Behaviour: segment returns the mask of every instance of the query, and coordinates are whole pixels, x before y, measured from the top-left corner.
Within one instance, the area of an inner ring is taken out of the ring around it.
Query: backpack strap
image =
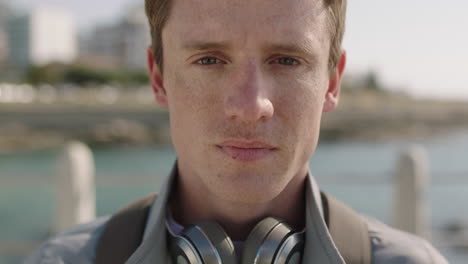
[[[147,220],[151,206],[157,197],[157,194],[152,194],[132,203],[119,211],[114,215],[110,219],[106,224],[97,245],[95,259],[94,263],[98,264],[121,263],[125,263],[139,246],[142,240]]]
[[[97,245],[96,252],[95,264],[121,263],[125,263],[139,246],[141,243],[150,208],[157,196],[156,194],[152,194],[141,199],[131,204],[113,215],[106,225]],[[334,242],[347,264],[371,264],[371,244],[368,232],[368,228],[361,216],[345,205],[337,200],[333,197],[322,192],[321,194],[325,219]]]
[[[370,264],[372,259],[371,248],[371,243],[367,224],[360,215],[350,208],[330,195],[321,192],[322,202],[324,209],[325,220],[327,224],[333,240],[343,258],[347,264]]]

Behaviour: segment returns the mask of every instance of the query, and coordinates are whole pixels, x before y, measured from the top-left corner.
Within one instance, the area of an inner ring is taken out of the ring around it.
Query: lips
[[[246,162],[252,162],[261,160],[266,158],[274,152],[277,148],[269,144],[263,142],[257,141],[249,141],[229,140],[231,141],[226,141],[219,144],[217,146],[222,152],[230,157],[235,160]]]

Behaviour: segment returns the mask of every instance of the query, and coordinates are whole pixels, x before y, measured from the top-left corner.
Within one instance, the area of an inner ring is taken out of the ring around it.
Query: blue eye
[[[289,57],[283,57],[281,58],[276,59],[272,62],[277,63],[282,65],[291,66],[299,64],[299,61],[296,59]]]
[[[200,59],[195,63],[202,65],[210,65],[222,63],[222,61],[214,57],[205,57]]]

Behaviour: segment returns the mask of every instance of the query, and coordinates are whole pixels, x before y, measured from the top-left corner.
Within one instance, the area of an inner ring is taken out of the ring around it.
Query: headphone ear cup
[[[245,242],[244,250],[242,258],[242,264],[252,264],[259,263],[259,258],[261,257],[263,258],[265,254],[262,254],[261,249],[264,243],[267,239],[269,235],[280,222],[276,218],[268,217],[263,220],[256,225],[251,232],[247,238]],[[271,252],[271,250],[268,250],[272,259],[275,252]],[[266,263],[271,263],[271,261]]]
[[[182,235],[188,239],[198,251],[204,264],[236,264],[237,260],[236,261],[235,249],[233,243],[224,230],[217,222],[203,221],[195,223],[195,224],[183,231]]]
[[[245,243],[244,252],[242,258],[242,264],[278,263],[287,263],[290,258],[289,256],[282,256],[286,253],[288,253],[287,249],[291,247],[291,239],[288,239],[290,235],[295,233],[288,225],[277,219],[272,217],[267,217],[256,225],[249,235]],[[286,262],[277,262],[278,259],[288,261]],[[283,242],[289,242],[287,246],[285,247]],[[293,242],[297,240],[294,238]],[[297,257],[292,258],[296,259]]]
[[[305,232],[296,232],[298,233],[293,233],[287,236],[287,238],[282,242],[280,247],[277,252],[275,258],[275,264],[300,264],[302,261],[302,257],[304,249],[305,240],[304,236]]]
[[[171,237],[170,244],[170,248],[172,263],[177,264],[204,264],[200,257],[197,251],[193,246],[190,241],[188,241],[185,237],[181,236],[175,236]]]

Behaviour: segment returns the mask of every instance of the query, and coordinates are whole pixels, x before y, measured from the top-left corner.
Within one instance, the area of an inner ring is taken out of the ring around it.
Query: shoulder
[[[25,264],[56,264],[63,263],[72,264],[77,263],[81,264],[92,263],[94,258],[95,250],[98,240],[109,218],[110,217],[102,217],[92,222],[77,226],[69,230],[59,234],[51,238],[44,242],[26,259]]]
[[[427,241],[419,237],[388,226],[371,217],[363,216],[368,225],[370,238],[372,245],[373,263],[378,264],[396,263],[407,264],[445,264],[449,262]]]

